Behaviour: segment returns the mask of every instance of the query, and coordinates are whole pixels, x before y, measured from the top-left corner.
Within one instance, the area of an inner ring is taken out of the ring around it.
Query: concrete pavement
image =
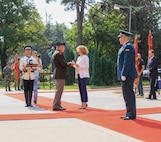
[[[101,126],[84,121],[79,119],[73,118],[66,118],[52,119],[48,119],[24,120],[4,120],[0,121],[0,138],[1,142],[61,142],[139,142],[142,140],[137,139],[121,133],[117,132]],[[108,90],[89,91],[88,95],[89,97],[89,101],[88,105],[91,107],[106,110],[125,110],[125,105],[122,96],[119,89],[118,90],[106,89]],[[13,114],[37,114],[54,113],[58,112],[43,109],[36,106],[32,107],[24,107],[25,103],[20,100],[6,96],[5,93],[23,93],[21,92],[6,92],[0,89],[0,115]],[[158,100],[147,100],[143,98],[137,98],[136,103],[138,108],[150,108],[161,107],[161,98],[158,94]],[[70,102],[76,104],[80,104],[80,99],[79,92],[75,92],[65,91],[63,94],[62,99],[63,101]],[[161,121],[161,114],[149,114],[147,115],[140,115],[140,117]],[[39,95],[48,98],[54,98],[54,91],[40,91]]]

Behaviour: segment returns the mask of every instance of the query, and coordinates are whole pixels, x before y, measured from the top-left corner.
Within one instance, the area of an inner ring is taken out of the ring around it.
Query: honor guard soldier
[[[26,46],[24,47],[25,55],[25,56],[21,58],[20,63],[20,69],[23,73],[23,77],[24,89],[24,94],[26,103],[26,107],[31,106],[32,108],[31,100],[32,102],[32,99],[33,85],[35,77],[34,75],[34,71],[37,70],[37,64],[38,64],[36,59],[31,56],[31,51],[32,47],[30,46]]]
[[[136,108],[135,95],[133,90],[134,80],[136,77],[137,79],[137,72],[135,66],[135,51],[133,43],[130,42],[130,35],[131,37],[132,33],[126,31],[120,30],[119,39],[120,44],[122,45],[118,52],[117,65],[118,80],[121,82],[122,90],[123,95],[126,107],[126,115],[120,117],[121,119],[126,120],[136,119]]]

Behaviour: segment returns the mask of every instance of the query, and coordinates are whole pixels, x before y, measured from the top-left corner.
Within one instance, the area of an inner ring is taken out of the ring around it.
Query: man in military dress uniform
[[[136,119],[136,108],[135,95],[133,90],[134,80],[137,76],[137,72],[135,66],[135,50],[133,45],[130,41],[130,35],[131,37],[132,33],[126,31],[120,30],[119,39],[121,45],[122,45],[118,52],[117,66],[118,80],[121,81],[122,90],[125,103],[126,107],[126,115],[124,116],[119,117],[124,120]]]
[[[21,58],[20,63],[20,69],[23,73],[23,78],[24,90],[24,94],[26,103],[26,107],[32,106],[31,102],[32,100],[33,85],[35,77],[34,75],[34,71],[37,70],[37,64],[38,64],[36,59],[35,58],[31,56],[31,51],[32,47],[30,46],[25,46],[24,48],[25,52],[25,56]]]
[[[56,80],[56,88],[55,97],[54,97],[52,109],[58,111],[62,111],[66,109],[61,106],[61,100],[62,94],[64,89],[65,81],[67,78],[67,68],[72,65],[74,65],[70,62],[67,62],[63,54],[65,50],[65,43],[59,42],[57,44],[57,49],[54,53],[52,57],[53,62],[55,67],[54,74],[54,76]]]

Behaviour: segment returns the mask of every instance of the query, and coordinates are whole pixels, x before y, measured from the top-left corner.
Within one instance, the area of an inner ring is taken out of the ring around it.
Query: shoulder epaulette
[[[130,45],[129,41],[126,45]]]

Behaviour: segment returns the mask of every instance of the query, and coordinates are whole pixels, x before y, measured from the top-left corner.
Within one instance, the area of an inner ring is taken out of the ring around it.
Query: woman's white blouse
[[[86,55],[81,55],[83,56],[79,56],[76,62],[77,65],[78,63],[79,67],[75,67],[76,74],[76,78],[77,78],[79,73],[80,78],[89,78],[90,77],[89,72],[89,57]]]

